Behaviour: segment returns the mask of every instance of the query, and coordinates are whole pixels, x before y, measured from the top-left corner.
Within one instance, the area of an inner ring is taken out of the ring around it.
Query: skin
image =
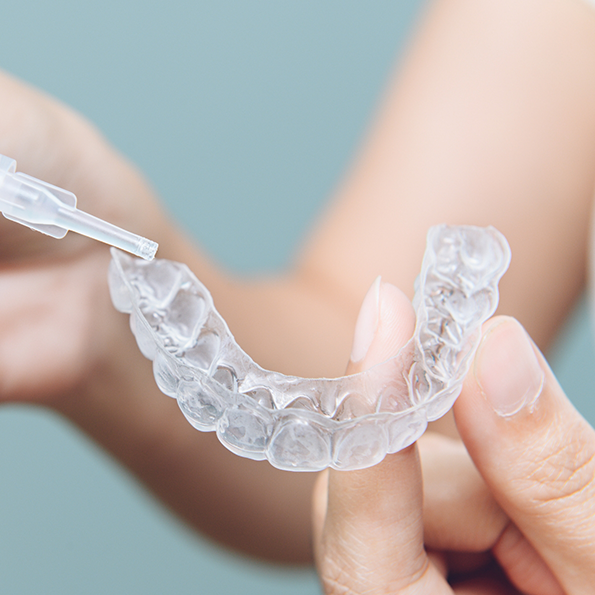
[[[483,339],[454,410],[462,444],[441,436],[428,434],[419,443],[385,459],[380,465],[360,471],[342,472],[331,470],[320,477],[314,497],[314,526],[316,561],[325,593],[458,594],[487,595],[505,593],[556,595],[590,593],[595,579],[595,430],[582,418],[567,399],[548,366],[521,326],[513,318],[497,317],[485,324]],[[399,330],[390,322],[412,314],[396,301],[386,299],[386,288],[380,311],[381,321],[366,357],[359,365],[351,363],[348,369],[353,372],[368,368],[393,353]],[[505,388],[507,398],[516,393],[527,397],[521,406],[504,411],[496,396],[498,387]],[[538,382],[526,383],[526,369],[533,369]]]
[[[518,317],[541,348],[545,348],[583,288],[591,199],[595,177],[595,15],[578,0],[437,0],[431,4],[399,74],[390,85],[363,148],[291,270],[275,279],[237,280],[216,269],[204,254],[172,223],[141,176],[78,114],[5,75],[0,76],[0,153],[16,158],[20,170],[75,192],[82,209],[161,243],[159,257],[185,262],[211,290],[216,303],[242,347],[264,367],[304,376],[331,376],[343,374],[361,298],[377,274],[410,294],[421,260],[427,227],[438,222],[495,225],[508,237],[515,258],[501,286],[501,312]],[[0,224],[0,401],[27,402],[49,407],[65,416],[116,457],[168,506],[193,526],[227,545],[273,560],[301,562],[311,559],[310,497],[314,476],[286,473],[229,454],[212,435],[196,432],[182,417],[175,403],[156,390],[148,363],[135,347],[126,318],[112,309],[105,282],[109,254],[104,246],[71,235],[58,242],[3,219]],[[465,486],[479,493],[497,519],[485,523],[494,534],[507,518],[471,469],[463,454],[456,472]],[[485,551],[493,543],[490,535],[475,535],[472,552]],[[447,420],[442,431],[454,433]]]
[[[372,469],[348,473],[328,472],[320,478],[314,496],[314,529],[317,566],[325,593],[446,593],[494,595],[508,593],[575,594],[593,591],[593,511],[595,432],[571,406],[536,347],[532,346],[545,383],[532,402],[510,415],[503,415],[489,406],[486,375],[509,381],[511,363],[521,356],[515,336],[519,327],[510,319],[497,318],[486,325],[484,339],[454,410],[461,443],[428,433],[415,446],[394,455]],[[589,25],[591,43],[594,38],[592,14],[580,3],[543,3],[540,11],[525,1],[513,16],[522,20],[522,11],[561,36]],[[441,21],[433,39],[449,32],[446,12],[471,15],[488,7],[491,20],[482,33],[496,27],[510,6],[503,3],[489,7],[484,3],[436,2],[425,24]],[[348,370],[369,367],[391,352],[381,326],[363,363]],[[523,256],[532,257],[537,268],[541,261],[555,271],[567,265],[550,252],[548,258],[530,256],[532,248],[525,246]],[[520,223],[529,234],[536,214],[551,207],[553,194]],[[536,26],[515,49],[536,41],[544,32]],[[506,367],[488,348],[496,343],[509,357]],[[593,194],[593,171],[584,178],[586,199]],[[518,86],[505,88],[523,107]],[[531,327],[543,346],[541,333],[552,320],[551,316],[541,328]],[[519,183],[512,170],[506,170],[505,182]],[[523,316],[526,327],[535,324],[534,316]],[[539,112],[549,100],[541,100],[535,103]],[[593,110],[579,113],[588,122]],[[534,155],[522,161],[522,168],[529,166]],[[500,215],[510,215],[506,201]],[[513,267],[518,262],[513,239]],[[518,83],[535,85],[535,77]],[[571,213],[577,205],[571,200],[567,206]],[[593,141],[593,129],[583,139]],[[582,239],[575,246],[585,250]],[[560,28],[550,20],[555,15]],[[549,248],[559,248],[555,239]],[[533,170],[534,184],[540,182]],[[502,154],[502,163],[511,165]],[[515,56],[523,63],[523,53]],[[512,64],[512,74],[520,74]],[[527,287],[527,297],[535,297]],[[548,309],[534,313],[543,316]],[[464,47],[466,37],[458,42]]]

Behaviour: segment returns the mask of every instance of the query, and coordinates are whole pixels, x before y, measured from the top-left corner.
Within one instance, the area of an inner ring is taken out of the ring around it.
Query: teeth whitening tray
[[[16,161],[0,154],[0,210],[6,218],[58,239],[63,238],[69,230],[111,245],[148,260],[153,259],[158,247],[157,243],[124,230],[82,211],[76,209],[76,196],[72,193],[22,173],[16,173]]]
[[[162,392],[176,399],[184,415],[197,430],[216,431],[219,440],[233,453],[256,460],[268,459],[276,468],[295,471],[315,471],[329,467],[346,470],[363,468],[377,464],[389,453],[397,452],[420,438],[428,423],[446,414],[459,394],[479,340],[482,323],[494,313],[498,300],[497,283],[509,265],[510,250],[503,236],[495,228],[441,226],[429,230],[421,272],[416,282],[414,303],[417,319],[414,335],[396,356],[364,372],[335,379],[310,379],[288,376],[261,368],[238,346],[221,316],[216,311],[210,294],[185,265],[165,260],[142,262],[113,249],[109,273],[111,297],[117,310],[130,314],[130,325],[142,353],[153,362],[155,381]]]
[[[75,194],[16,171],[16,161],[0,154],[0,211],[9,219],[56,238],[63,238],[69,229],[146,259],[140,261],[113,249],[108,278],[112,300],[117,310],[130,314],[130,325],[142,354],[153,361],[154,376],[161,391],[177,400],[184,415],[198,431],[216,431],[219,440],[233,453],[256,460],[268,459],[276,468],[295,471],[315,471],[330,467],[347,470],[369,467],[416,441],[424,432],[428,422],[442,417],[452,406],[459,393],[480,337],[481,325],[495,311],[498,300],[497,284],[510,263],[510,250],[504,237],[492,227],[446,226],[431,227],[413,302],[417,319],[414,335],[396,356],[364,372],[335,379],[310,379],[288,376],[262,369],[237,345],[226,324],[213,305],[212,296],[185,265],[165,260],[153,260],[158,244],[76,209]]]

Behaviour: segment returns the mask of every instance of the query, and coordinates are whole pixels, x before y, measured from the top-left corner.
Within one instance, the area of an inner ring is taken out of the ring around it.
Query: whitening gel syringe
[[[60,239],[70,230],[121,249],[147,260],[153,259],[158,247],[157,243],[127,231],[91,215],[76,208],[76,196],[70,192],[22,173],[16,173],[16,161],[0,154],[0,210],[6,218],[53,237]]]

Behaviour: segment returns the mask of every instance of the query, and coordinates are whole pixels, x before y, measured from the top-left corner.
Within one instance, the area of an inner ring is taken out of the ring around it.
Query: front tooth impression
[[[168,336],[177,346],[182,347],[186,345],[190,345],[196,338],[199,329],[204,319],[205,309],[205,301],[202,296],[188,289],[180,288],[169,304],[165,313],[161,326],[161,333]]]
[[[131,315],[131,325],[143,355],[152,359],[156,383],[166,395],[176,398],[185,417],[199,431],[215,431],[220,441],[235,454],[258,460],[267,459],[273,466],[294,471],[316,471],[330,466],[339,469],[358,469],[379,463],[388,452],[395,452],[415,442],[429,422],[448,412],[459,393],[479,339],[481,325],[495,310],[498,299],[497,283],[507,268],[511,254],[505,239],[493,228],[442,225],[430,229],[414,302],[417,319],[414,337],[394,358],[361,374],[335,379],[310,379],[289,377],[262,369],[237,345],[226,324],[215,309],[210,294],[185,265],[164,260],[142,261],[113,249],[109,275],[110,292],[115,308]]]

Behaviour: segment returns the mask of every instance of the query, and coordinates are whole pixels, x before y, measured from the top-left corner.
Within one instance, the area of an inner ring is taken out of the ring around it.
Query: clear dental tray
[[[497,284],[510,262],[510,250],[504,237],[494,228],[443,225],[431,228],[413,302],[417,319],[414,335],[396,356],[362,373],[331,379],[311,379],[288,376],[261,368],[237,345],[225,322],[214,307],[210,293],[185,265],[166,260],[142,261],[113,249],[108,279],[113,303],[118,310],[130,314],[130,325],[142,354],[153,362],[155,380],[162,393],[175,398],[188,421],[199,431],[215,431],[220,441],[233,453],[256,460],[267,460],[277,468],[295,471],[315,471],[330,467],[347,470],[371,466],[414,442],[423,434],[428,422],[438,419],[450,409],[457,398],[479,340],[482,323],[494,313],[498,300]]]

